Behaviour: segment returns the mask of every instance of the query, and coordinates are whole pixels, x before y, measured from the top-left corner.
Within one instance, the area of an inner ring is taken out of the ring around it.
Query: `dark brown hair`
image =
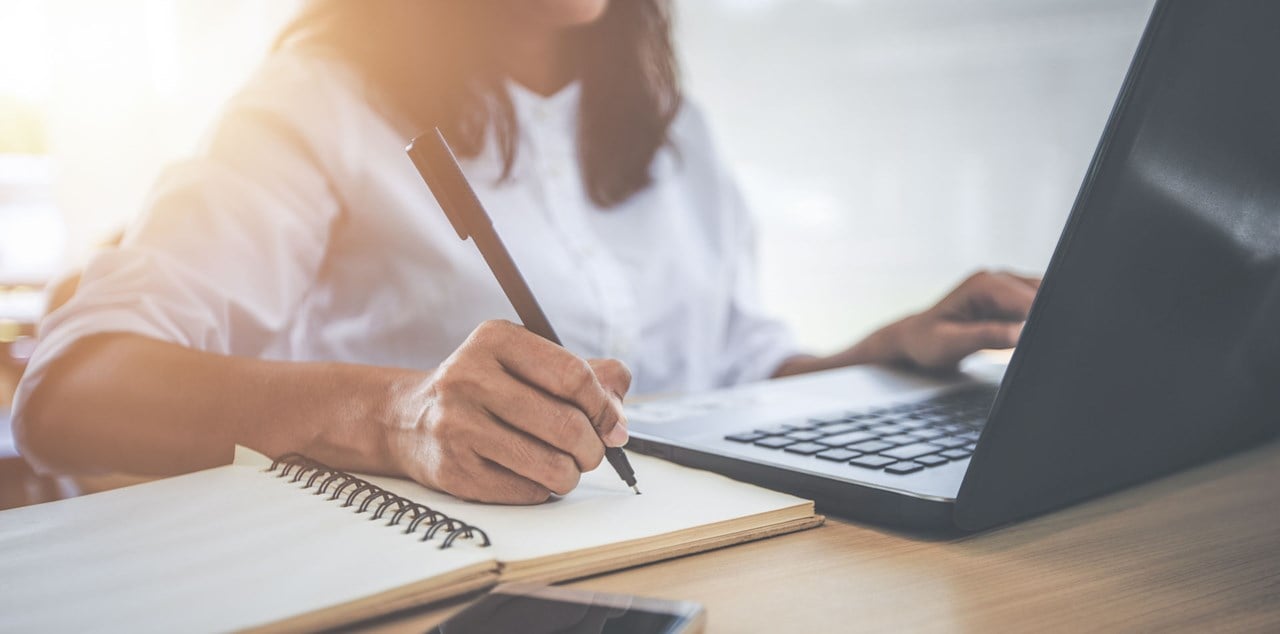
[[[492,29],[485,28],[492,11],[502,9],[492,0],[311,0],[298,17],[278,37],[275,47],[318,46],[351,63],[370,83],[380,104],[424,131],[438,125],[459,155],[471,157],[482,151],[488,134],[494,134],[504,162],[503,178],[509,177],[516,155],[519,125],[500,69],[490,53]],[[672,41],[669,0],[613,0],[599,21],[573,30],[570,36],[576,38],[581,95],[577,142],[583,180],[590,200],[602,207],[614,206],[651,183],[650,165],[656,152],[668,142],[668,129],[680,106],[681,96]]]

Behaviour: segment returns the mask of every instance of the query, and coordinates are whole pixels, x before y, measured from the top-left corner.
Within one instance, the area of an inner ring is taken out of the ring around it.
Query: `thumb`
[[[943,357],[951,364],[957,363],[966,356],[983,349],[1008,349],[1016,345],[1023,326],[1022,322],[990,321],[978,322],[949,322],[939,329],[941,349],[939,356]]]

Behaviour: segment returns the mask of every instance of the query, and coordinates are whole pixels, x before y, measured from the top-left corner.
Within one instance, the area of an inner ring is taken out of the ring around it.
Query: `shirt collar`
[[[522,120],[530,120],[538,122],[547,121],[572,122],[576,117],[581,91],[580,81],[572,82],[550,96],[541,95],[513,80],[507,79],[506,86],[514,107]]]

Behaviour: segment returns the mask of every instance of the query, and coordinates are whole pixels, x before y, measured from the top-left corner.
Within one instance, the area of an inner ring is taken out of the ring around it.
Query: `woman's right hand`
[[[388,447],[399,471],[428,486],[468,500],[512,504],[542,503],[553,494],[564,495],[577,486],[581,473],[595,469],[603,459],[605,445],[622,446],[628,439],[622,401],[630,386],[630,371],[617,360],[585,360],[515,324],[503,320],[482,323],[454,353],[422,382],[405,394],[404,416],[387,430]]]

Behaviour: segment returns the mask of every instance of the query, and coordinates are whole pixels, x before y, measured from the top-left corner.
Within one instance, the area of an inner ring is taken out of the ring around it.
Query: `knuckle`
[[[550,497],[550,492],[545,486],[518,476],[510,475],[494,482],[492,487],[495,491],[495,499],[508,504],[537,504],[545,501]]]
[[[567,355],[561,365],[559,373],[569,393],[579,393],[590,388],[596,381],[594,373],[587,362],[575,356]]]
[[[540,504],[545,502],[551,497],[551,492],[544,487],[535,485],[527,487],[518,494],[519,498],[519,503],[526,504]]]
[[[606,359],[601,362],[600,370],[601,378],[612,388],[620,394],[624,394],[629,390],[632,380],[632,374],[628,366],[620,360],[612,359]]]
[[[502,333],[510,323],[503,320],[498,320],[487,320],[478,325],[474,332],[486,335],[498,335]]]
[[[551,460],[549,465],[550,469],[547,488],[559,495],[565,495],[572,491],[578,485],[581,475],[574,460],[566,454],[559,454]]]
[[[509,333],[513,324],[504,320],[487,320],[478,325],[472,332],[468,339],[468,343],[484,347],[498,342],[504,339]]]
[[[604,459],[604,445],[601,443],[593,443],[588,446],[584,456],[582,456],[583,461],[581,466],[583,472],[592,471],[599,467]]]

